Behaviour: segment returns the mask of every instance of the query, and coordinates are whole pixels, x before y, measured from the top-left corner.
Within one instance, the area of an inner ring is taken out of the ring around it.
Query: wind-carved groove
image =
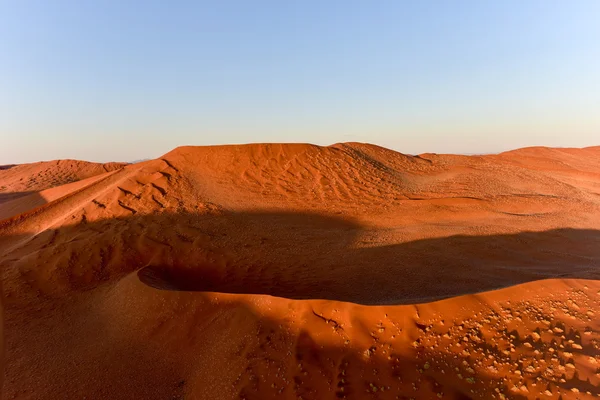
[[[118,203],[121,207],[135,214],[137,213],[137,210],[134,209],[126,205],[120,200],[119,199]]]
[[[155,243],[162,245],[171,249],[174,247],[167,242],[163,241],[149,236],[145,236],[145,238]]]
[[[141,197],[141,195],[136,195],[130,191],[119,186],[116,187],[122,192],[127,195],[130,195],[139,200]]]
[[[317,313],[314,310],[312,311],[315,316],[321,319],[327,323],[327,324],[331,324],[334,328],[336,330],[344,330],[342,326],[335,320],[327,318]]]
[[[160,195],[166,196],[167,193],[165,189],[159,186],[154,183],[152,183],[150,184],[162,194]]]
[[[104,209],[107,207],[104,204],[94,199],[91,201],[97,206],[100,208]]]
[[[151,196],[151,197],[154,202],[158,204],[161,208],[166,208],[165,205],[158,200],[156,199],[154,195]]]
[[[176,233],[177,237],[182,241],[188,243],[193,243],[194,241],[194,239],[186,235],[180,233]]]
[[[167,179],[170,183],[172,175],[166,172],[162,171],[158,171],[160,174],[167,178]]]
[[[171,168],[175,171],[178,172],[179,172],[179,170],[171,164],[168,160],[164,159],[160,159],[164,162]]]

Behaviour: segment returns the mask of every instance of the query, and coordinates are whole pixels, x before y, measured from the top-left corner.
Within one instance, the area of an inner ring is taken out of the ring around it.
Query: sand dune
[[[177,148],[160,158],[129,165],[68,164],[67,173],[58,172],[65,161],[1,169],[0,182],[16,194],[31,190],[45,200],[39,204],[25,196],[0,204],[0,260],[5,301],[6,367],[3,398],[73,398],[326,399],[349,398],[398,399],[537,399],[582,399],[600,396],[600,202],[600,147],[577,149],[526,148],[495,155],[469,156],[433,154],[407,155],[369,144],[345,143],[324,147],[305,144],[266,144]],[[27,187],[23,182],[52,163],[48,176]]]
[[[0,168],[0,180],[5,193],[18,193],[39,191],[53,187],[62,185],[118,169],[127,164],[123,163],[94,163],[85,161],[73,160],[58,160],[53,161],[16,165],[8,165]]]
[[[59,160],[55,161],[16,165],[8,165],[0,167],[0,220],[19,214],[66,195],[68,192],[89,184],[94,177],[117,170],[127,164],[124,163],[107,163],[103,164],[74,160]],[[73,182],[80,182],[79,186]]]

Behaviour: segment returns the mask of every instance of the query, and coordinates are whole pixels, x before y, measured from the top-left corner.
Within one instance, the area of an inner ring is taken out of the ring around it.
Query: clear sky
[[[533,145],[583,147],[600,143],[600,0],[406,1],[305,0],[301,1],[205,1],[0,0],[0,164],[67,158],[126,161],[157,157],[177,146],[256,142],[305,142],[328,144],[344,141],[372,142],[410,154],[425,152],[486,153]]]

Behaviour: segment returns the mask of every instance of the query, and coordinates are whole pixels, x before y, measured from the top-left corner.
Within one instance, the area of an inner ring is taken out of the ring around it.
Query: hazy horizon
[[[266,144],[266,142],[247,142],[245,143],[232,143],[214,144],[192,145],[186,145],[176,146],[165,151],[146,157],[131,159],[87,159],[75,157],[55,158],[40,159],[31,161],[15,162],[0,162],[0,166],[24,164],[39,162],[44,162],[69,159],[81,161],[86,161],[103,163],[114,162],[123,162],[132,164],[152,160],[160,157],[179,147],[194,146],[210,146],[231,145]],[[428,151],[416,153],[405,152],[398,149],[391,149],[407,155],[415,156],[428,153],[437,154],[449,154],[469,156],[479,156],[497,154],[509,151],[533,147],[546,147],[559,149],[578,148],[586,148],[599,147],[600,145],[583,146],[579,147],[561,146],[545,146],[541,145],[537,146],[534,145],[515,148],[510,148],[494,152],[456,152],[452,153]],[[329,146],[340,143],[353,143],[351,142],[339,142],[321,145],[305,142],[268,142],[268,144],[305,144],[323,146]],[[353,142],[356,143],[365,143],[380,146],[376,143],[366,142]]]
[[[272,1],[253,3],[226,1],[215,4],[103,1],[90,3],[63,1],[54,2],[28,1],[0,4],[0,50],[6,57],[0,65],[0,131],[2,138],[0,165],[69,158],[96,161],[127,161],[157,157],[181,145],[208,145],[259,142],[304,142],[325,145],[340,142],[368,142],[409,154],[434,153],[486,154],[530,146],[581,147],[600,145],[600,127],[600,26],[596,21],[600,3],[590,0],[569,2],[517,1],[496,2],[459,1],[454,3],[428,2],[308,2],[289,4]]]

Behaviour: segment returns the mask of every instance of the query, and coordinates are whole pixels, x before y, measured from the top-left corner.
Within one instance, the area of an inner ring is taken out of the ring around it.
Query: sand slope
[[[114,171],[126,165],[125,163],[107,163],[101,164],[75,160],[58,160],[47,162],[41,162],[28,164],[0,166],[0,220],[13,216],[42,205],[65,195],[70,191],[74,190],[91,182],[82,182],[79,186],[73,183]]]
[[[596,313],[600,300],[600,148],[572,149],[527,148],[496,155],[464,156],[430,154],[410,156],[369,144],[347,143],[324,147],[305,144],[270,144],[177,148],[161,158],[130,165],[72,184],[51,189],[46,204],[0,221],[0,263],[5,296],[7,347],[4,398],[178,398],[224,399],[447,398],[595,398],[600,392],[600,321]]]

